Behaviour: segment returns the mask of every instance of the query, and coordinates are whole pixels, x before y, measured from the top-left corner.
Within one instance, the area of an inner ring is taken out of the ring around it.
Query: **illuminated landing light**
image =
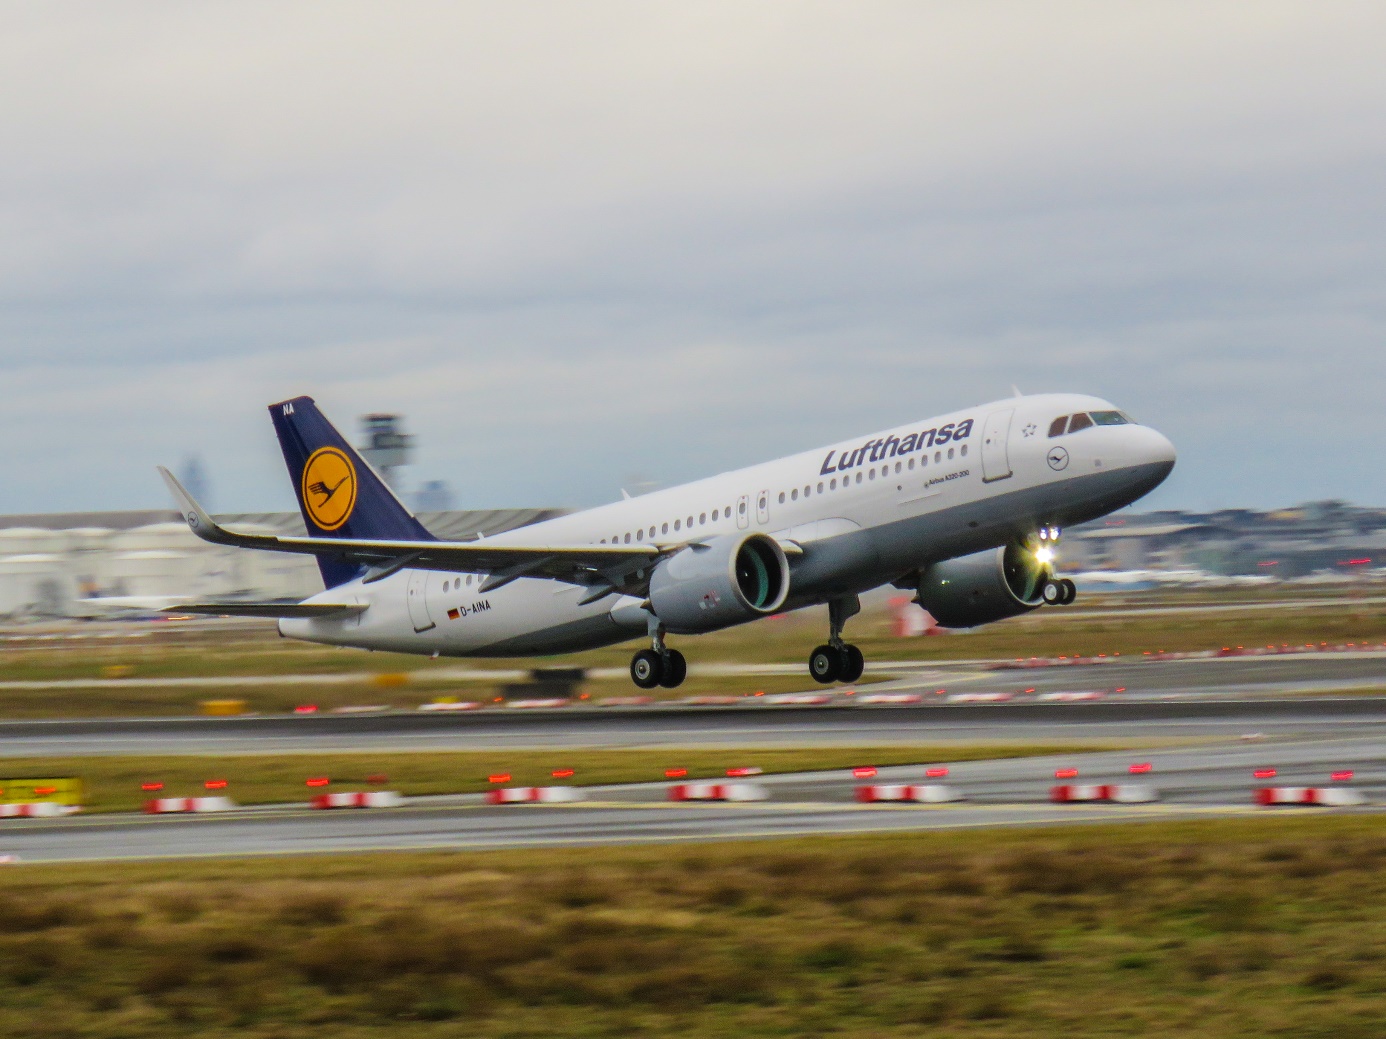
[[[1034,554],[1036,561],[1046,564],[1052,562],[1054,558],[1054,551],[1045,545],[1035,550]]]

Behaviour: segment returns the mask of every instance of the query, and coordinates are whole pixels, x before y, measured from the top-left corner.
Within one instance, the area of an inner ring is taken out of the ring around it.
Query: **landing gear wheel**
[[[1060,605],[1064,603],[1065,591],[1061,582],[1051,580],[1046,582],[1042,589],[1041,596],[1045,605]]]
[[[1058,582],[1064,587],[1064,597],[1061,602],[1061,605],[1070,605],[1075,601],[1077,593],[1076,585],[1071,579],[1065,578]]]
[[[676,688],[685,680],[687,673],[687,663],[683,654],[677,650],[669,650],[662,662],[663,671],[658,684],[663,687],[671,689]]]
[[[635,652],[630,665],[630,672],[632,680],[637,687],[644,689],[651,689],[659,685],[664,671],[663,662],[660,655],[652,650],[647,649]]]
[[[830,684],[838,679],[845,663],[844,656],[831,646],[823,645],[816,648],[812,653],[809,659],[809,671],[814,680],[822,684]]]
[[[864,656],[858,647],[849,644],[844,647],[842,653],[843,665],[838,677],[839,681],[846,683],[853,683],[859,680],[864,670]]]

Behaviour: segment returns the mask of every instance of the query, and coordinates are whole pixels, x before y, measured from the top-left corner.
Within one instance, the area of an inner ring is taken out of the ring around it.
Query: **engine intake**
[[[658,563],[651,575],[649,596],[652,612],[670,632],[689,634],[716,630],[777,612],[785,602],[789,589],[789,566],[783,551],[775,540],[759,532],[736,535],[726,535],[695,544]]]
[[[1038,560],[1033,551],[1018,543],[929,565],[919,583],[919,602],[943,627],[972,627],[1028,612],[1043,603],[1042,592],[1051,575],[1050,564]]]

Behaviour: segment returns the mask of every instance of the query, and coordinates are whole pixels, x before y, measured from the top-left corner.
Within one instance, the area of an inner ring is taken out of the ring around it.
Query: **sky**
[[[0,6],[0,513],[165,507],[154,466],[200,457],[219,511],[290,509],[294,500],[264,407],[306,392],[354,439],[360,413],[396,410],[419,440],[411,480],[446,479],[459,507],[582,506],[615,499],[623,486],[669,485],[1024,391],[1094,392],[1169,435],[1181,453],[1174,475],[1139,508],[1274,507],[1327,496],[1386,506],[1386,68],[1382,3],[774,2],[601,3],[58,3]]]

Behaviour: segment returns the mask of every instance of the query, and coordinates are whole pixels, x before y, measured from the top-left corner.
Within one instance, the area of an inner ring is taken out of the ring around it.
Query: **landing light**
[[[1047,546],[1042,546],[1035,550],[1034,556],[1037,561],[1043,564],[1049,564],[1054,558],[1054,553],[1053,549]]]

